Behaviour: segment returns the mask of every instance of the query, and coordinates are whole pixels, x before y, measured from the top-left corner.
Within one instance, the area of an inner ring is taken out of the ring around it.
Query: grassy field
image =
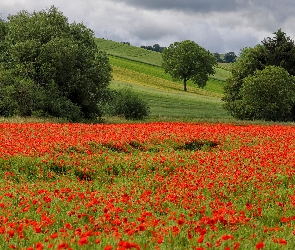
[[[103,39],[96,39],[97,43],[100,49],[107,52],[113,69],[113,80],[111,84],[111,89],[117,89],[125,87],[131,87],[133,91],[137,92],[147,102],[150,107],[151,112],[149,120],[189,120],[232,121],[234,120],[222,107],[223,88],[225,84],[225,80],[230,76],[229,66],[223,64],[216,67],[216,74],[210,77],[206,85],[203,89],[199,88],[189,80],[187,93],[183,91],[183,82],[174,82],[169,74],[166,74],[161,66],[162,61],[161,54],[156,52],[151,51],[125,44]]]
[[[97,38],[96,42],[100,50],[106,51],[109,54],[115,56],[124,58],[138,62],[142,62],[153,65],[157,66],[161,66],[162,60],[161,54],[153,51],[151,51],[134,46],[121,43],[109,40]]]

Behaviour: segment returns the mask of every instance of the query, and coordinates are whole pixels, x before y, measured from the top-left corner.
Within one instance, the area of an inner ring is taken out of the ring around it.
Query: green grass
[[[210,121],[220,121],[229,122],[233,121],[233,118],[227,114],[225,110],[221,107],[222,103],[218,98],[213,97],[205,95],[197,95],[191,92],[186,93],[179,91],[167,91],[163,89],[158,89],[155,87],[148,86],[144,86],[139,84],[123,83],[122,82],[112,81],[111,86],[112,89],[119,89],[125,87],[131,87],[133,91],[139,94],[143,100],[147,102],[151,112],[149,120],[187,120]]]
[[[121,43],[109,40],[98,38],[97,37],[96,42],[96,43],[99,49],[103,51],[105,51],[110,55],[111,55],[124,58],[138,62],[141,62],[153,65],[160,66],[161,66],[162,60],[161,54],[157,52],[151,51],[134,46]]]

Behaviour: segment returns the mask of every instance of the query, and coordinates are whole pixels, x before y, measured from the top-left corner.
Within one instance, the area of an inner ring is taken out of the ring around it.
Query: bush
[[[127,88],[122,89],[117,91],[113,91],[111,98],[110,113],[113,115],[121,115],[128,119],[140,120],[143,119],[148,116],[149,112],[149,108],[146,102],[140,98],[137,94],[133,92],[128,88]]]
[[[255,74],[244,78],[241,90],[241,96],[242,98],[238,104],[239,108],[238,118],[245,119],[261,119],[271,121],[287,121],[294,120],[292,112],[295,102],[295,78],[288,73],[285,69],[275,66],[268,66],[263,70],[256,70]]]

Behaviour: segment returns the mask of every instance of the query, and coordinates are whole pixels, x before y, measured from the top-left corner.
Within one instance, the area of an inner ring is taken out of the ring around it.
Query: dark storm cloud
[[[181,11],[189,11],[203,13],[207,13],[213,11],[223,12],[224,11],[233,11],[245,6],[249,5],[249,0],[223,0],[225,1],[219,0],[119,0],[124,3],[141,8],[145,8],[157,10],[172,10],[170,9]]]

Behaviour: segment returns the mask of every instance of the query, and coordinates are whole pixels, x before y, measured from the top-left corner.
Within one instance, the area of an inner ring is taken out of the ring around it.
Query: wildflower
[[[284,245],[288,244],[287,243],[287,241],[285,239],[281,238],[279,240],[279,244]]]
[[[263,249],[264,247],[264,242],[260,242],[256,244],[256,249]]]
[[[50,238],[52,238],[53,239],[58,237],[58,233],[56,232],[52,234],[51,233]]]
[[[202,234],[198,239],[199,240],[196,242],[201,243],[204,241],[205,235],[206,234]]]
[[[87,237],[83,237],[79,239],[78,243],[81,247],[82,246],[89,243]]]

